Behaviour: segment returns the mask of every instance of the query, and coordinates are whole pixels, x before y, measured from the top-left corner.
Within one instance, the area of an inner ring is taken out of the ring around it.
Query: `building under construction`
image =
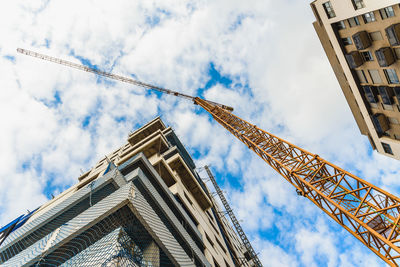
[[[102,159],[90,170],[80,176],[76,184],[26,216],[21,216],[2,229],[3,238],[0,250],[0,263],[6,266],[144,266],[253,266],[260,262],[249,254],[250,243],[242,242],[244,234],[239,225],[235,225],[240,231],[238,236],[225,217],[225,212],[232,213],[218,187],[216,188],[228,210],[224,212],[218,205],[203,179],[210,179],[215,185],[215,180],[207,166],[201,174],[205,177],[200,178],[192,159],[171,128],[165,126],[160,118],[156,118],[128,136],[127,143]]]

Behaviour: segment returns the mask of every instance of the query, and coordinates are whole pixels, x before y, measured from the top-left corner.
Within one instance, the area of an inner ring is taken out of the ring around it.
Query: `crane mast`
[[[262,264],[254,250],[252,246],[235,215],[224,195],[222,191],[218,185],[211,171],[207,165],[204,167],[213,185],[224,207],[226,212],[230,218],[238,234],[241,239],[250,259],[253,260],[254,263],[256,267],[262,267]]]
[[[189,99],[209,113],[216,121],[253,151],[295,187],[298,194],[306,197],[382,259],[391,266],[399,266],[400,260],[400,229],[399,225],[400,217],[400,199],[393,195],[344,170],[325,160],[274,135],[263,130],[231,113],[233,108],[197,97],[193,97],[170,90],[147,84],[125,77],[101,71],[84,66],[23,49],[17,49],[18,52],[64,65],[86,71],[146,88]]]

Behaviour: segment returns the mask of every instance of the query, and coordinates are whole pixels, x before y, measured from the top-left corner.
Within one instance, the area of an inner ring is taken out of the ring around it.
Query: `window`
[[[362,15],[363,17],[363,19],[366,24],[372,22],[376,21],[376,19],[373,12],[369,12],[367,13]]]
[[[386,105],[391,105],[393,104],[392,97],[393,94],[391,89],[389,87],[385,86],[379,86],[378,89],[378,91],[382,99],[383,104]],[[389,109],[393,110],[393,108],[391,106]],[[385,110],[385,107],[384,108]]]
[[[375,55],[378,62],[381,67],[387,67],[394,63],[395,61],[395,57],[393,51],[390,47],[383,47],[375,51]]]
[[[372,86],[362,86],[366,98],[369,103],[377,103],[376,92],[376,88]]]
[[[354,18],[350,18],[349,17],[348,22],[350,26],[350,27],[354,27],[358,25],[360,25],[360,23],[357,17],[352,17]]]
[[[360,52],[356,51],[353,51],[348,54],[345,54],[346,61],[347,61],[350,68],[354,69],[362,65],[364,61],[363,60]]]
[[[399,122],[396,118],[390,117],[388,117],[389,122],[392,124],[398,125],[399,123]]]
[[[376,41],[383,40],[383,37],[380,31],[375,31],[377,32],[372,32],[369,34],[372,41]]]
[[[356,10],[365,7],[365,5],[363,1],[364,0],[352,0],[353,5]]]
[[[384,19],[389,18],[395,16],[395,14],[393,8],[393,7],[389,6],[391,7],[387,7],[379,10],[380,14],[383,20]]]
[[[400,23],[396,23],[398,24],[393,24],[385,29],[386,34],[387,38],[388,39],[391,46],[395,46],[400,45],[400,39],[398,34],[400,31]]]
[[[373,57],[372,53],[369,51],[363,51],[365,52],[361,52],[362,58],[363,56],[364,61],[372,61],[374,60]]]
[[[357,75],[361,83],[366,83],[368,82],[364,71],[362,70],[356,70]]]
[[[386,69],[382,70],[384,71],[386,78],[389,84],[396,84],[400,83],[396,72],[394,69]]]
[[[369,35],[366,31],[360,31],[352,35],[353,42],[357,49],[358,50],[364,50],[372,45]]]
[[[352,43],[352,39],[349,37],[344,37],[346,38],[342,38],[342,41],[345,46],[347,45],[351,45]]]
[[[385,153],[393,155],[392,149],[391,149],[390,145],[382,142],[381,143]]]
[[[373,83],[375,84],[379,84],[382,83],[381,76],[380,78],[379,71],[377,70],[368,70],[368,71]]]
[[[379,137],[386,136],[389,134],[387,133],[385,132],[388,131],[390,126],[389,125],[387,118],[384,114],[380,113],[376,113],[371,116],[371,117],[373,124],[377,133]]]
[[[339,30],[347,28],[346,27],[344,21],[338,21],[336,24],[336,25]]]
[[[326,2],[322,4],[329,19],[330,18],[336,17],[336,15],[330,2],[329,0],[328,2]]]

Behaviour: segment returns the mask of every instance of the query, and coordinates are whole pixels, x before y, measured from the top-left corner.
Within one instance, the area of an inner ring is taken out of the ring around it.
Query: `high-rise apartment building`
[[[8,266],[135,266],[252,266],[253,262],[249,258],[239,238],[225,217],[223,212],[196,170],[194,162],[171,128],[164,125],[159,117],[129,135],[124,145],[102,159],[90,170],[79,177],[79,182],[26,216],[21,216],[0,230],[3,237],[0,249],[0,264]]]
[[[360,130],[362,134],[367,136],[373,148],[383,154],[400,160],[400,13],[399,0],[315,0],[310,4],[317,20],[313,24],[340,85]]]

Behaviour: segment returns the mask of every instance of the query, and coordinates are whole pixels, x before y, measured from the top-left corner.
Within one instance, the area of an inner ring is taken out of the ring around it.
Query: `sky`
[[[141,80],[159,86],[202,97],[234,107],[234,114],[323,158],[396,195],[400,195],[399,182],[400,162],[372,151],[367,138],[360,133],[312,25],[314,18],[308,2],[303,0],[248,0],[190,0],[86,1],[15,0],[4,2],[0,11],[0,163],[0,226],[41,205],[76,182],[81,172],[90,169],[96,161],[124,143],[128,134],[158,116],[173,128],[199,167],[209,164],[260,258],[265,266],[381,266],[384,262],[305,198],[297,196],[295,189],[245,146],[227,132],[206,113],[188,101],[150,92],[134,86],[97,77],[87,73],[17,54],[16,48],[21,47]]]

